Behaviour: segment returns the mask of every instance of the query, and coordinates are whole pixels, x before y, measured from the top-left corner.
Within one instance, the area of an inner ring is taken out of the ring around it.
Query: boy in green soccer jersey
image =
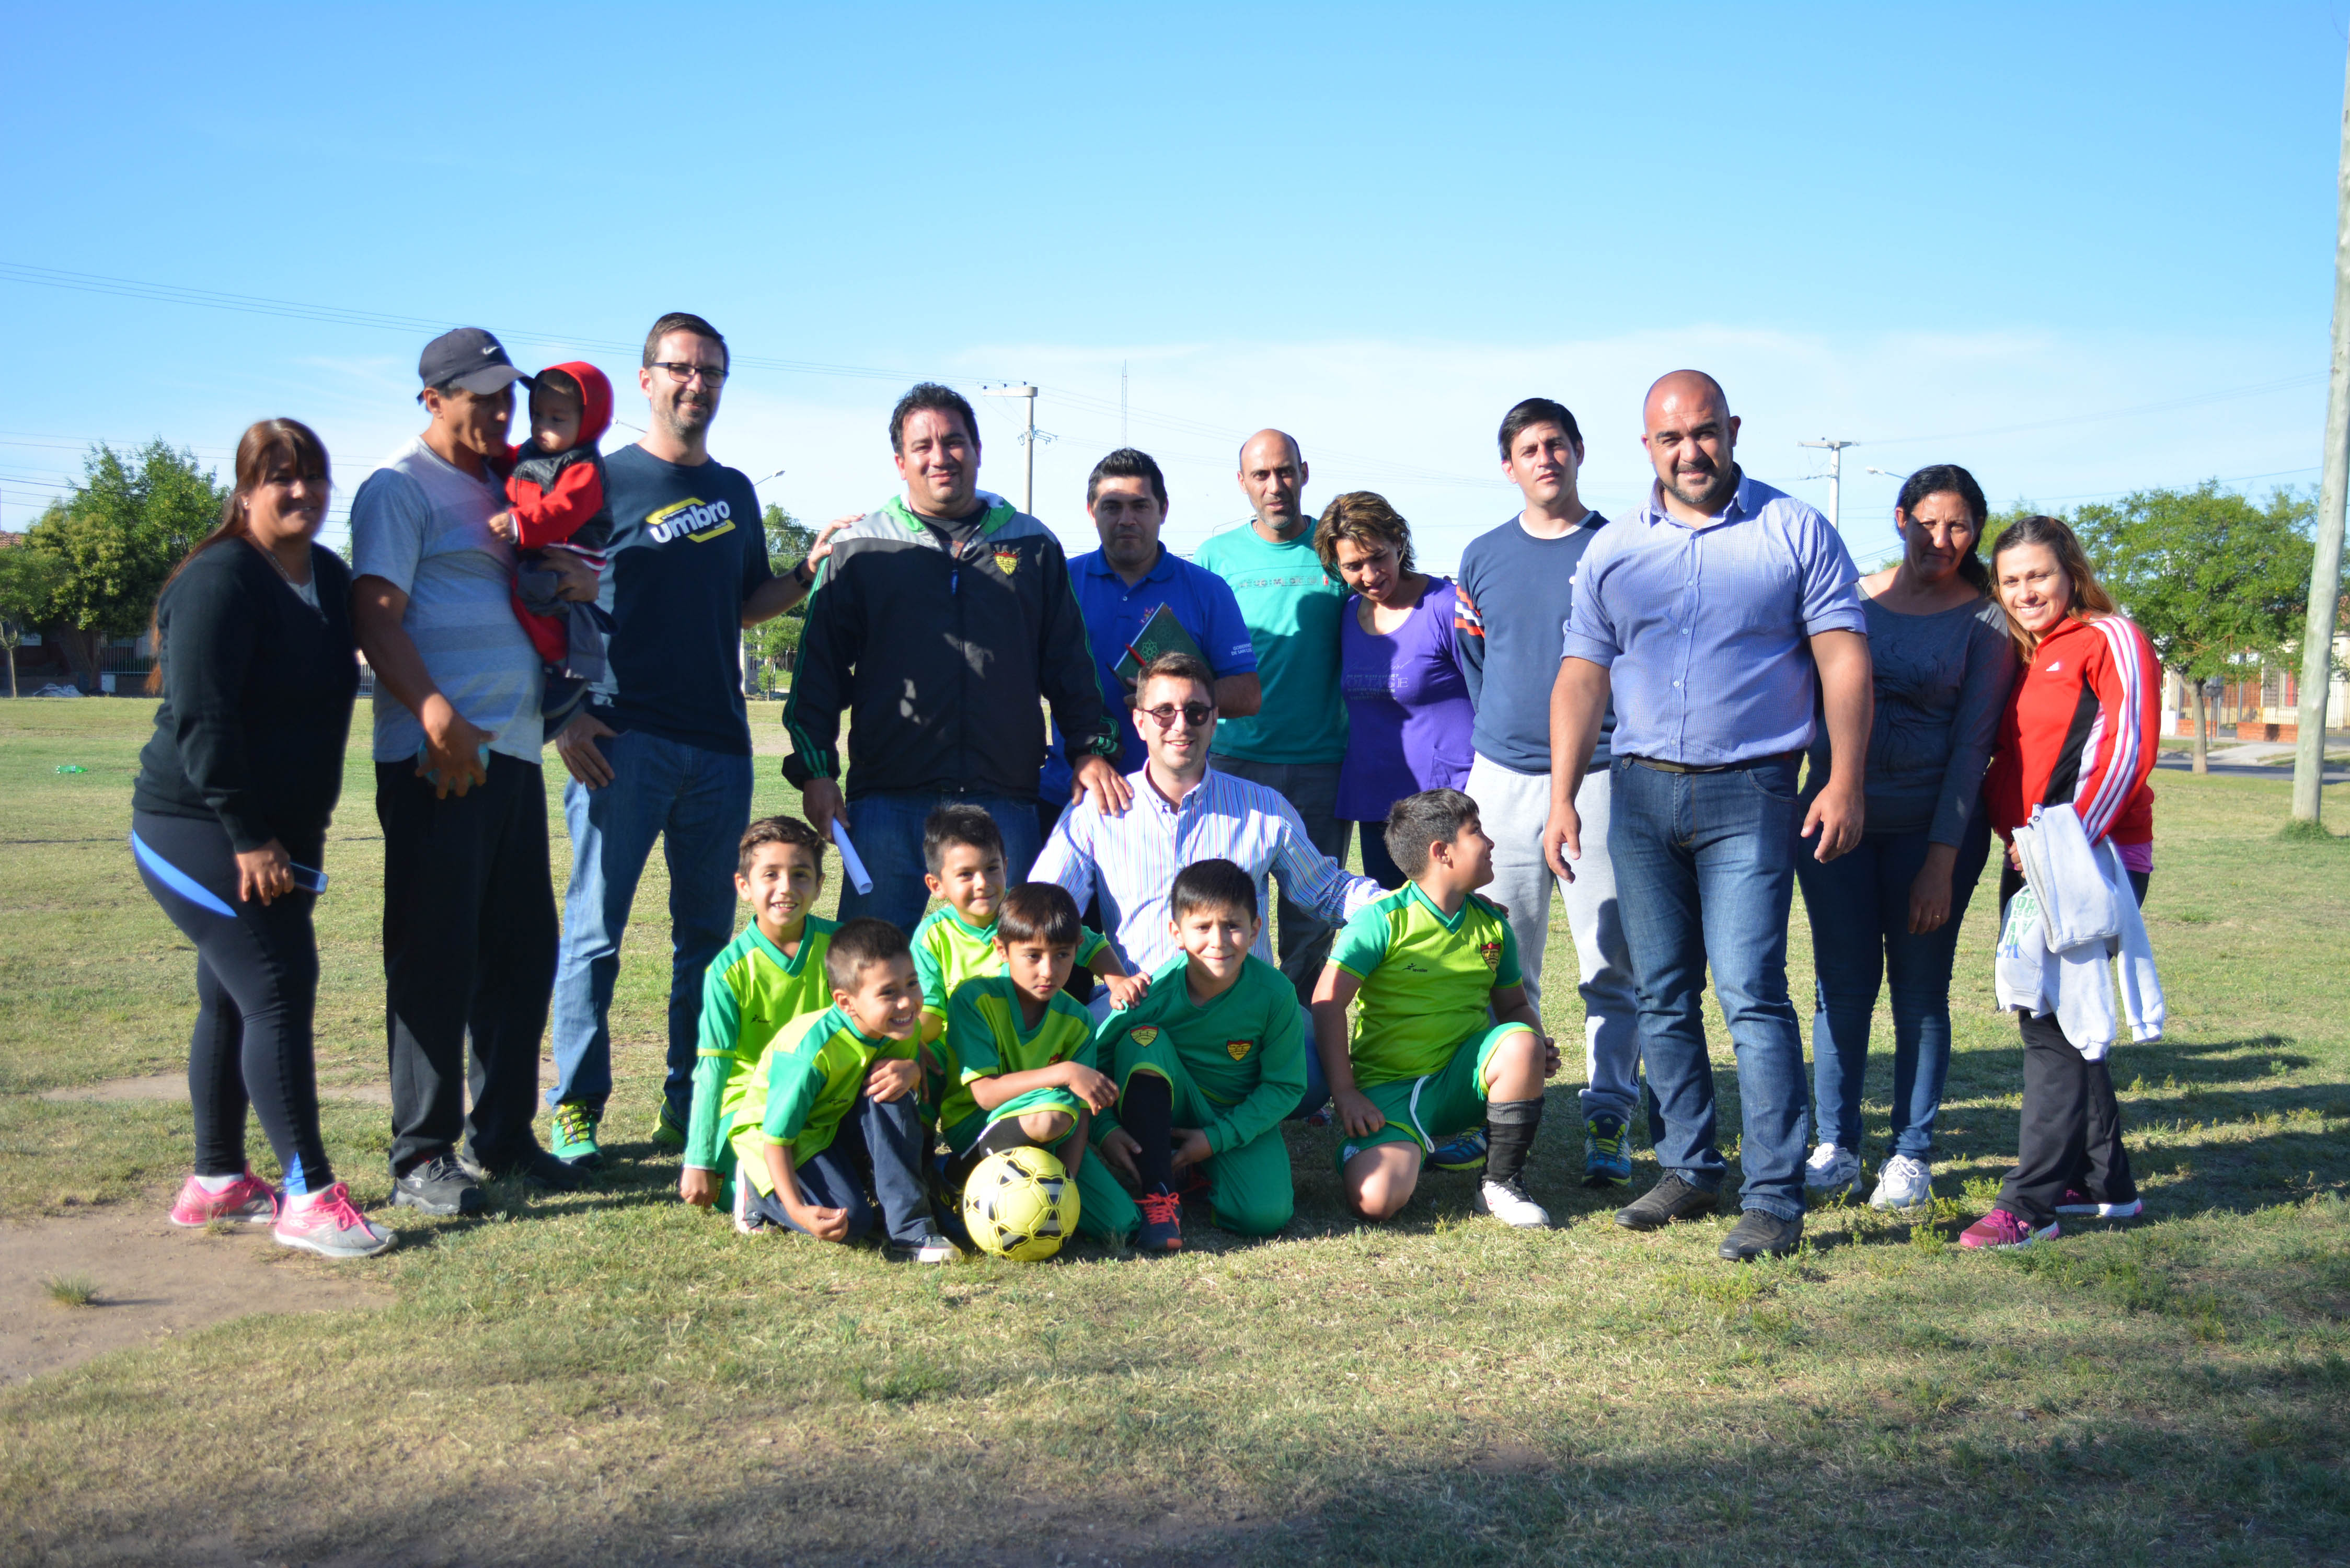
[[[1482,832],[1475,802],[1461,791],[1437,788],[1396,802],[1385,825],[1387,848],[1410,880],[1403,888],[1359,910],[1340,932],[1310,1004],[1318,1046],[1342,1137],[1338,1155],[1347,1201],[1365,1220],[1389,1219],[1409,1200],[1428,1149],[1483,1123],[1490,1145],[1476,1207],[1519,1229],[1548,1225],[1548,1215],[1527,1196],[1521,1176],[1541,1119],[1545,1080],[1559,1059],[1523,990],[1513,935],[1501,909],[1473,891],[1492,881],[1492,841]],[[1360,1000],[1350,1042],[1347,1028],[1347,1007]]]
[[[1003,961],[996,942],[996,922],[1005,884],[1004,853],[999,828],[984,809],[950,803],[933,810],[925,822],[926,886],[948,907],[931,912],[913,930],[911,942],[924,992],[923,1040],[931,1044],[943,1036],[949,1001],[965,979],[1003,973]],[[1108,985],[1116,1006],[1140,995],[1148,981],[1130,976],[1102,935],[1084,929],[1076,950],[1075,963],[1085,965]],[[941,1063],[950,1085],[957,1075],[950,1064]]]
[[[1179,1172],[1202,1181],[1215,1223],[1243,1235],[1262,1236],[1281,1231],[1294,1212],[1294,1184],[1280,1122],[1298,1106],[1306,1083],[1305,1033],[1294,987],[1282,971],[1250,953],[1262,928],[1254,882],[1236,863],[1222,858],[1198,861],[1177,875],[1170,890],[1171,928],[1182,951],[1151,977],[1150,992],[1130,1011],[1114,1012],[1097,1031],[1096,1050],[1120,1090],[1117,1106],[1096,1118],[1098,1159],[1079,1172],[1081,1214],[1117,1236],[1138,1231],[1137,1246],[1145,1252],[1172,1252],[1181,1246]],[[1139,1205],[1110,1178],[1112,1169],[1139,1189]]]
[[[944,1044],[959,1068],[959,1081],[948,1096],[940,1117],[954,1158],[949,1168],[949,1185],[959,1191],[972,1168],[990,1155],[1026,1145],[1053,1149],[1073,1177],[1082,1168],[1090,1114],[1107,1107],[1115,1097],[1110,1080],[1093,1066],[1091,1014],[1061,989],[1071,971],[1082,930],[1076,906],[1065,889],[1045,882],[1015,887],[1003,898],[993,938],[1004,972],[965,980],[951,997]],[[1083,1228],[1100,1233],[1081,1216]]]
[[[712,1204],[733,1163],[727,1140],[732,1113],[775,1033],[793,1020],[824,1010],[831,995],[823,961],[835,923],[810,913],[822,889],[824,839],[795,817],[774,816],[752,822],[740,841],[735,883],[739,897],[752,908],[753,919],[706,971],[687,1144],[678,1189],[682,1200],[702,1208]]]
[[[934,1227],[923,1178],[925,1137],[913,1094],[920,1070],[910,1054],[920,1030],[920,988],[904,934],[888,921],[868,918],[846,921],[831,933],[825,959],[832,1004],[779,1028],[744,1086],[730,1141],[736,1155],[733,1209],[737,1228],[751,1234],[778,1224],[827,1241],[854,1242],[880,1223],[890,1260],[928,1263],[950,1261],[957,1251]]]

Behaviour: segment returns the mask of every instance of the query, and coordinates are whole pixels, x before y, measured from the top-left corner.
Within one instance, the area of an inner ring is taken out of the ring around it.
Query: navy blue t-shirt
[[[752,484],[739,471],[712,461],[691,468],[666,462],[632,443],[606,457],[607,496],[614,524],[599,602],[613,619],[607,677],[595,687],[600,715],[617,730],[640,730],[708,751],[744,756],[751,753],[740,666],[742,606],[771,575],[759,505]]]
[[[1517,515],[1471,542],[1462,555],[1456,582],[1458,648],[1475,711],[1473,751],[1520,774],[1549,774],[1549,701],[1562,659],[1565,624],[1572,615],[1574,585],[1580,560],[1607,518],[1594,511],[1573,532],[1554,540],[1527,534]],[[1596,773],[1607,766],[1615,715],[1610,701],[1589,767]]]

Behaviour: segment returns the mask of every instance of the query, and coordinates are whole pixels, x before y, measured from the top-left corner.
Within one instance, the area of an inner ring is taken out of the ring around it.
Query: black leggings
[[[196,946],[198,1007],[187,1068],[196,1137],[195,1174],[229,1177],[245,1169],[244,1130],[248,1104],[258,1116],[278,1160],[289,1195],[321,1190],[335,1180],[320,1137],[313,1051],[313,1028],[318,966],[312,920],[313,895],[297,890],[265,905],[239,902],[235,856],[226,832],[217,822],[136,811],[132,820],[134,857],[147,888],[176,927]],[[301,842],[281,840],[295,863],[317,867],[324,840],[320,835]]]

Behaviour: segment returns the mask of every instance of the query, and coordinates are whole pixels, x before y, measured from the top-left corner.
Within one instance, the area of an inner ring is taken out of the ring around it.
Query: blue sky
[[[1825,504],[1805,438],[1851,438],[1842,522],[1857,555],[1886,545],[1895,482],[1859,471],[1963,462],[1993,495],[2060,505],[2145,484],[2314,484],[2323,410],[2347,1],[2218,7],[1091,6],[29,7],[12,16],[4,127],[16,216],[0,245],[0,308],[23,355],[0,393],[0,527],[24,527],[93,439],[165,438],[222,461],[249,420],[286,412],[321,430],[347,487],[415,428],[414,356],[435,323],[490,326],[527,367],[584,353],[622,379],[621,419],[640,419],[630,347],[663,309],[701,311],[741,357],[712,447],[804,517],[865,509],[890,491],[887,409],[910,378],[1039,382],[1038,512],[1082,549],[1084,472],[1125,431],[1168,467],[1178,549],[1246,515],[1231,476],[1240,437],[1275,423],[1305,441],[1315,507],[1344,488],[1388,493],[1439,566],[1514,507],[1491,443],[1505,407],[1534,392],[1567,400],[1589,436],[1586,498],[1621,508],[1644,483],[1638,400],[1656,373],[1693,362],[1728,384],[1749,471]],[[93,276],[328,308],[288,316],[92,290]],[[985,484],[1018,497],[1021,459],[1010,404],[984,404]]]

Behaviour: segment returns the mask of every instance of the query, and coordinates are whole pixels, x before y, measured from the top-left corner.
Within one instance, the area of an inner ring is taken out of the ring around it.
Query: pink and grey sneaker
[[[282,1208],[273,1235],[281,1245],[306,1250],[331,1258],[359,1258],[377,1255],[394,1245],[394,1233],[367,1220],[351,1202],[347,1186],[338,1182],[307,1204],[290,1197]]]
[[[217,1193],[207,1190],[196,1176],[190,1175],[168,1215],[176,1227],[200,1228],[219,1220],[233,1223],[268,1223],[276,1217],[278,1204],[275,1189],[256,1178],[248,1168],[234,1183]]]
[[[2135,1199],[2124,1203],[2109,1203],[2094,1200],[2085,1192],[2076,1189],[2068,1189],[2056,1207],[2057,1214],[2115,1220],[2137,1218],[2145,1210],[2142,1199]]]
[[[2060,1233],[2058,1222],[2053,1221],[2043,1229],[2035,1231],[2022,1219],[2004,1210],[1995,1208],[1966,1230],[1960,1237],[1960,1246],[1970,1249],[1996,1249],[2019,1247],[2056,1237]]]

